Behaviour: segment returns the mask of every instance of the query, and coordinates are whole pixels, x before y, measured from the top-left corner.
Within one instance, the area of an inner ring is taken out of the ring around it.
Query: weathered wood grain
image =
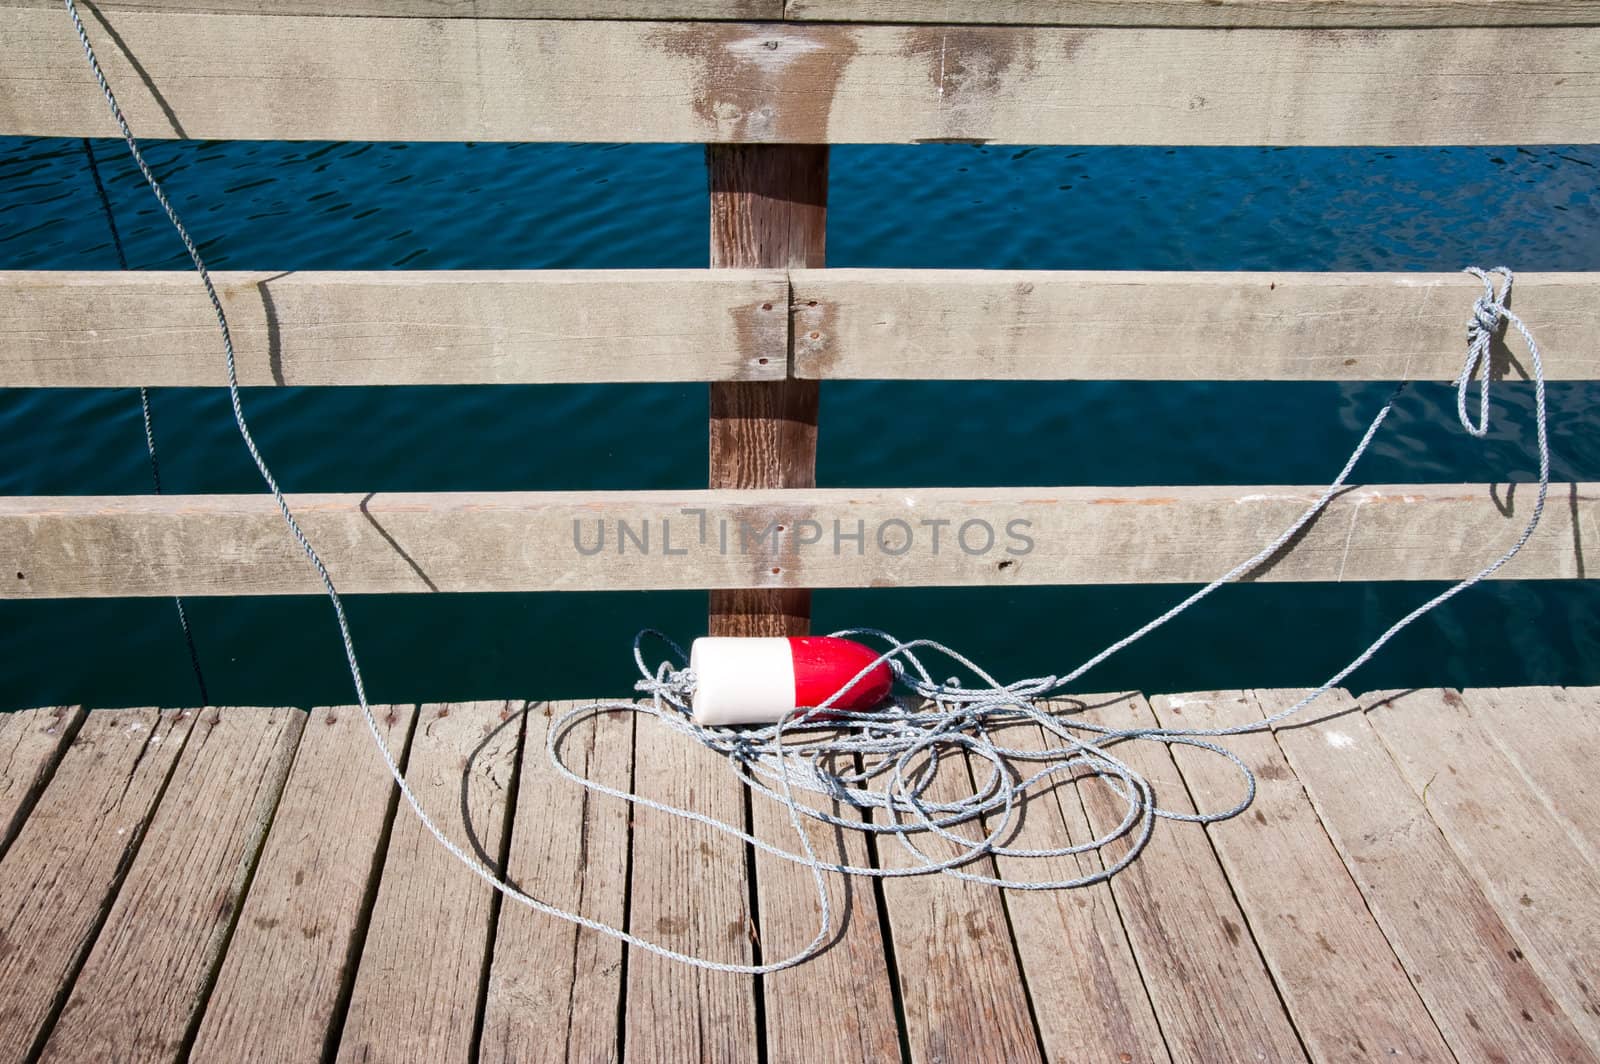
[[[710,196],[710,261],[712,268],[820,267],[824,264],[829,150],[826,145],[733,145],[708,145],[706,155]],[[820,384],[788,377],[787,348],[782,381],[712,383],[709,395],[709,488],[814,488]],[[806,588],[714,590],[709,597],[708,633],[715,636],[797,636],[809,633],[810,593]]]
[[[1193,824],[1162,821],[1139,858],[1110,882],[1158,1020],[1175,1061],[1305,1060],[1305,1054],[1204,830]],[[1108,750],[1148,780],[1161,807],[1188,814],[1195,810],[1169,752],[1156,743],[1137,741],[1115,745]],[[1143,695],[1079,696],[1085,719],[1100,726],[1151,727],[1156,721]],[[1108,786],[1091,782],[1081,790],[1091,828],[1100,835],[1120,824],[1127,808]],[[1131,840],[1116,840],[1101,853],[1108,863],[1122,856]]]
[[[162,800],[94,946],[45,1045],[42,1061],[179,1059],[219,965],[293,756],[305,716],[296,709],[209,708],[199,711]]]
[[[871,881],[829,874],[827,880],[835,936],[828,948],[806,964],[762,978],[766,1056],[769,1061],[802,1060],[843,1064],[897,1059],[900,1053],[899,1031],[876,891]],[[760,944],[765,959],[774,960],[797,953],[814,938],[821,918],[812,873],[801,865],[757,850],[754,862]],[[818,858],[865,868],[871,861],[865,836],[808,820],[802,824]],[[762,795],[751,794],[752,834],[797,854],[802,850],[787,809]],[[836,816],[859,819],[858,811],[795,787],[793,794],[802,803]]]
[[[1065,891],[1008,891],[1003,895],[1047,1060],[1162,1061],[1170,1059],[1108,883]],[[1089,842],[1093,837],[1076,786],[1061,776],[1049,790],[1044,783],[1022,809],[1016,830],[1002,842],[1010,848],[1052,849]],[[1103,867],[1094,852],[1044,859],[996,855],[996,868],[1002,877],[1022,881],[1066,880],[1099,872]],[[1041,750],[1061,747],[1060,740],[1032,724],[990,732],[997,744],[1018,749]],[[1040,762],[1019,761],[1012,766],[1019,779],[1038,771]],[[970,759],[972,772],[985,778],[991,767],[986,760]],[[1066,712],[1076,711],[1076,703],[1063,702]]]
[[[278,1061],[319,1059],[356,957],[361,918],[369,903],[382,842],[398,795],[358,706],[314,709],[306,716],[294,762],[191,1053],[195,1060]],[[373,706],[390,754],[403,765],[414,713],[411,706]]]
[[[0,715],[0,856],[8,848],[83,719],[82,707],[47,707]]]
[[[104,11],[451,18],[671,20],[774,20],[863,22],[1096,26],[1290,27],[1347,27],[1352,28],[1511,25],[1580,25],[1596,23],[1594,8],[1583,0],[1219,0],[988,0],[980,6],[959,0],[759,0],[344,0],[143,0],[98,0],[94,7]],[[49,0],[0,0],[0,7],[51,7]]]
[[[341,17],[366,16],[394,18],[686,20],[782,19],[784,0],[94,0],[95,11],[119,12],[128,11],[208,14],[299,15]],[[53,7],[47,0],[0,0],[0,7]]]
[[[662,492],[442,493],[292,496],[289,501],[341,589],[353,593],[380,592],[1172,583],[1213,580],[1253,554],[1315,501],[1321,489],[1302,487],[834,489]],[[0,571],[20,575],[0,581],[0,598],[316,593],[321,585],[286,531],[270,496],[0,497]],[[1445,580],[1473,574],[1515,540],[1531,506],[1530,486],[1382,485],[1348,489],[1285,553],[1254,572],[1263,581]],[[1568,578],[1600,570],[1600,487],[1558,484],[1537,533],[1498,578]]]
[[[1592,24],[1597,17],[1594,7],[1583,0],[985,0],[981,5],[965,0],[786,0],[785,17],[792,20],[903,23],[963,23],[1104,26],[1243,27],[1347,27],[1352,28],[1572,24]]]
[[[1240,756],[1256,775],[1258,791],[1251,808],[1238,817],[1205,828],[1308,1053],[1316,1060],[1405,1060],[1447,1062],[1455,1059],[1371,913],[1272,735],[1264,731],[1215,740]],[[1150,704],[1163,728],[1214,729],[1257,723],[1263,715],[1254,695],[1240,690],[1151,697]],[[1215,753],[1182,744],[1170,748],[1195,804],[1208,811],[1226,810],[1244,795],[1243,782],[1235,766]]]
[[[892,936],[908,1042],[912,1064],[932,1064],[969,1058],[1020,1062],[1045,1060],[1002,894],[998,888],[937,874],[884,879],[882,892]],[[961,750],[944,749],[935,776],[922,793],[927,800],[949,802],[973,794],[972,778]],[[878,842],[878,860],[883,868],[904,869],[923,865],[898,839],[886,837]],[[912,843],[933,861],[947,860],[959,852],[953,844],[923,832]],[[994,876],[995,862],[986,856],[964,867],[975,874]],[[954,828],[956,834],[980,840],[987,830],[977,822]]]
[[[1449,1045],[1461,1060],[1595,1060],[1526,958],[1522,946],[1451,849],[1355,701],[1342,691],[1333,691],[1299,717],[1276,725],[1275,736],[1377,921]],[[1255,693],[1264,715],[1288,707],[1304,694],[1300,691],[1263,691]]]
[[[837,143],[959,141],[1042,144],[1346,145],[1594,143],[1600,134],[1600,29],[1561,27],[1339,30],[1046,29],[984,26],[873,26],[316,17],[119,11],[110,16],[119,44],[95,21],[89,29],[136,134],[149,138]],[[111,137],[116,131],[62,12],[45,9],[0,9],[0,134]]]
[[[616,940],[556,919],[508,899],[501,902],[489,977],[479,1059],[485,1061],[606,1061],[618,1059],[624,946]],[[527,715],[508,865],[509,880],[538,900],[621,928],[626,920],[629,804],[585,790],[558,775],[546,755],[549,729],[575,702],[531,703]],[[563,737],[559,748],[574,771],[621,792],[630,790],[633,752],[633,714],[611,712],[580,722]]]
[[[794,365],[797,376],[836,379],[1455,380],[1465,355],[1464,326],[1482,283],[1464,274],[857,270],[794,270]],[[1536,326],[1549,380],[1600,377],[1600,273],[1519,274],[1513,295],[1516,311]],[[1518,339],[1511,350],[1499,346],[1500,373],[1515,380],[1532,376]]]
[[[0,864],[0,941],[5,943],[4,964],[0,964],[0,1058],[22,1061],[47,1031],[53,1011],[66,996],[81,962],[96,938],[130,854],[135,852],[193,719],[190,712],[132,709],[95,712],[86,718]]]
[[[240,383],[246,386],[606,382],[782,379],[787,366],[787,281],[779,270],[507,271],[218,273],[214,277],[233,337]],[[227,381],[215,314],[192,272],[90,272],[0,271],[0,387],[221,386]]]
[[[642,938],[686,954],[724,963],[753,963],[758,931],[753,917],[744,843],[718,831],[638,806],[633,813],[629,930]],[[647,1063],[664,1060],[757,1061],[756,979],[693,968],[638,950],[628,952],[625,1026],[625,1060]],[[745,824],[743,790],[721,757],[642,714],[635,724],[634,794],[738,826]]]
[[[397,811],[336,1055],[339,1061],[467,1061],[472,1050],[480,987],[490,947],[491,915],[497,895],[428,834],[412,810],[403,803]],[[522,724],[521,702],[426,704],[418,710],[405,777],[421,805],[444,833],[491,868],[501,868]]]
[[[1554,997],[1590,1046],[1600,1050],[1600,871],[1573,847],[1564,826],[1472,719],[1458,691],[1431,689],[1366,695],[1360,700],[1374,728],[1464,866],[1479,882]]]
[[[1593,753],[1600,748],[1600,713],[1596,713],[1596,688],[1527,687],[1503,689],[1471,689],[1461,695],[1482,731],[1516,769],[1553,816],[1565,826],[1571,844],[1600,868],[1600,783],[1596,777]]]

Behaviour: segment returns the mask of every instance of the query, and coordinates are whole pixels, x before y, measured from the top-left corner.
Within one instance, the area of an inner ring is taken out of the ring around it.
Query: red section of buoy
[[[800,707],[815,707],[826,700],[875,661],[880,653],[854,641],[835,637],[789,637],[789,642],[794,665],[795,687],[794,703]],[[829,708],[847,711],[869,710],[888,698],[893,682],[893,673],[886,662],[879,662],[871,671],[830,704]]]

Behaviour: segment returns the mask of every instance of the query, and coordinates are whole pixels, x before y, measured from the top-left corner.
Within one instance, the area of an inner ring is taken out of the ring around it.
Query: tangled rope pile
[[[1065,674],[1002,683],[966,657],[932,640],[901,641],[886,633],[860,628],[835,634],[882,643],[880,657],[816,708],[825,710],[881,662],[889,663],[903,692],[891,706],[868,713],[830,711],[825,722],[799,711],[775,725],[757,728],[699,727],[688,710],[694,681],[681,648],[666,640],[675,657],[651,667],[644,658],[644,641],[659,634],[647,631],[635,638],[634,656],[648,702],[596,702],[577,707],[551,724],[546,753],[562,775],[585,788],[711,828],[810,870],[817,891],[820,925],[811,943],[789,957],[754,965],[722,963],[682,953],[591,918],[550,905],[521,891],[445,835],[422,807],[390,753],[370,707],[340,595],[255,445],[241,406],[233,347],[221,301],[192,239],[145,161],[97,60],[73,0],[63,0],[89,63],[133,158],[180,237],[211,300],[222,339],[232,408],[239,433],[296,541],[318,574],[332,604],[356,694],[381,757],[405,801],[427,830],[469,870],[511,900],[663,957],[713,971],[764,975],[800,964],[826,947],[835,931],[826,875],[891,877],[937,873],[1015,890],[1064,889],[1106,880],[1138,858],[1158,818],[1208,824],[1240,814],[1255,798],[1256,780],[1243,760],[1213,739],[1265,729],[1305,708],[1374,656],[1397,633],[1436,607],[1495,573],[1519,552],[1541,521],[1550,474],[1544,373],[1538,347],[1527,327],[1508,306],[1514,278],[1510,269],[1467,270],[1484,283],[1468,325],[1468,353],[1457,383],[1457,413],[1466,432],[1480,439],[1488,433],[1492,342],[1508,322],[1521,334],[1531,361],[1539,464],[1538,494],[1527,523],[1512,546],[1477,574],[1446,589],[1398,620],[1347,665],[1292,706],[1252,723],[1220,729],[1108,728],[1052,707],[1046,702],[1110,656],[1167,623],[1220,587],[1249,573],[1281,550],[1339,494],[1407,385],[1401,383],[1379,410],[1339,474],[1316,501],[1261,551]],[[785,808],[800,847],[791,851],[711,817],[605,786],[573,771],[561,758],[562,741],[583,719],[610,712],[643,713],[719,753],[744,784]],[[1191,813],[1162,808],[1149,782],[1109,750],[1113,745],[1134,740],[1194,746],[1227,758],[1241,773],[1244,796],[1228,810]],[[1022,849],[1004,845],[1031,787],[1055,779],[1101,780],[1126,803],[1119,825],[1082,844],[1048,849]],[[820,859],[806,831],[807,820],[893,839],[914,858],[909,867],[860,867]],[[993,855],[1040,859],[1096,851],[1126,838],[1127,850],[1096,872],[1064,880],[1014,880],[973,871],[974,861]],[[927,795],[942,757],[989,763],[988,777],[959,800],[937,801]],[[1045,749],[1010,749],[995,739],[1000,729],[1030,721],[1058,744]],[[975,686],[936,681],[923,658],[942,657],[977,678]],[[800,800],[799,791],[877,814],[870,820],[834,815]],[[917,843],[935,837],[955,846],[955,856],[935,859]],[[1473,380],[1482,380],[1477,421],[1468,415],[1468,391]],[[966,837],[952,829],[977,822],[978,837]],[[1016,764],[1039,765],[1023,775]]]

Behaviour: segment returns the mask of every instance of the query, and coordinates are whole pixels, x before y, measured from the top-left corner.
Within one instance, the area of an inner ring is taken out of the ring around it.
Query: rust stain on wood
[[[804,364],[807,377],[822,379],[832,376],[836,369],[841,353],[837,340],[839,305],[833,301],[807,299],[797,301],[794,307],[794,324],[793,341],[797,371]]]
[[[1089,499],[1090,505],[1135,505],[1142,506],[1165,505],[1172,505],[1177,503],[1178,499],[1173,497],[1126,498],[1112,497]]]

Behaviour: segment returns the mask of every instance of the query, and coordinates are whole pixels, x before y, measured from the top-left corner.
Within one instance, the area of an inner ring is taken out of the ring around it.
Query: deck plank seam
[[[127,876],[135,861],[181,761],[200,710],[178,711],[187,714],[187,726],[183,731],[178,753],[173,756],[156,794],[148,806],[136,830],[137,835],[127,846],[110,885],[102,897],[100,908],[84,938],[78,954],[72,961],[25,1058],[26,1064],[37,1064],[43,1053],[88,959],[92,954]],[[127,778],[130,782],[149,748],[148,739],[127,771]],[[155,709],[158,721],[162,710]]]
[[[1300,1023],[1290,1006],[1273,966],[1269,962],[1249,913],[1233,880],[1233,874],[1216,843],[1211,824],[1203,824],[1203,833],[1208,848],[1227,888],[1229,896],[1254,949],[1256,958],[1272,989],[1288,1024],[1306,1061],[1317,1060],[1300,1028]],[[1179,759],[1174,754],[1171,745],[1163,744],[1164,753],[1172,765],[1193,810],[1200,811],[1203,807]],[[1149,706],[1151,715],[1163,726],[1168,726],[1155,712],[1150,696],[1140,695]],[[1157,827],[1173,827],[1171,823]]]
[[[883,945],[892,1009],[897,1029],[897,1038],[900,1048],[902,1064],[913,1064],[900,974],[896,957],[892,926],[887,910],[883,876],[873,876],[871,882],[880,936]],[[865,835],[865,847],[869,866],[874,869],[882,869],[878,848],[878,835],[868,831]],[[856,772],[862,771],[864,764],[863,757],[859,753],[852,755]],[[858,815],[869,816],[858,809]]]
[[[400,799],[399,788],[391,780],[385,817],[372,857],[355,925],[349,940],[339,989],[324,1037],[320,1064],[334,1064],[350,1008],[359,967],[375,910],[379,888],[387,858]],[[408,770],[413,741],[421,718],[421,704],[411,705],[411,720],[395,761],[402,775]]]
[[[1017,936],[1007,891],[998,887],[990,887],[997,895],[1007,931],[1006,941],[1015,958],[1028,1017],[1042,1062],[1050,1059],[1029,979],[1029,972]],[[970,753],[963,753],[962,760],[970,784],[975,794],[978,784]],[[993,867],[993,874],[999,877],[1001,873],[998,861],[991,855],[990,860]]]
[[[503,724],[489,733],[468,758],[469,769],[473,759],[514,719],[517,727],[516,745],[506,786],[497,861],[489,868],[501,881],[510,883],[509,864],[527,731],[527,714],[535,703],[523,700],[520,708]],[[506,898],[500,890],[492,890],[491,894],[474,1008],[473,1025],[467,1059],[471,1061],[479,1060],[486,1017],[491,975],[501,910]],[[469,837],[473,835],[468,801],[467,782],[471,775],[464,775],[461,808],[463,817],[467,824]]]
[[[1416,982],[1415,975],[1405,962],[1383,921],[1379,919],[1351,864],[1350,859],[1337,843],[1323,819],[1323,815],[1309,789],[1305,785],[1287,749],[1278,740],[1279,723],[1268,727],[1267,732],[1284,763],[1289,767],[1294,779],[1330,849],[1338,858],[1366,912],[1416,997],[1422,1010],[1434,1027],[1442,1043],[1454,1054],[1456,1049]],[[1247,689],[1244,693],[1254,701],[1256,710],[1266,717],[1266,708],[1262,703],[1257,689]],[[1346,712],[1363,713],[1358,703],[1355,708]]]
[[[743,842],[746,891],[747,925],[751,942],[751,965],[763,964],[763,951],[761,933],[762,924],[758,889],[756,851],[753,843]],[[768,1064],[770,1054],[766,1004],[766,976],[758,974],[753,976],[752,991],[754,1010],[755,1047],[757,1064]],[[747,834],[756,835],[756,826],[754,820],[754,796],[750,787],[742,787],[742,807],[743,829]]]
[[[290,711],[298,714],[299,733],[295,738],[293,754],[285,761],[271,801],[271,806],[260,828],[255,844],[245,856],[246,869],[244,879],[234,900],[228,924],[197,992],[177,1053],[177,1059],[186,1061],[190,1057],[219,975],[253,885],[267,841],[288,787],[288,782],[306,734],[307,711],[296,709]]]
[[[87,711],[82,705],[67,707],[72,712],[72,718],[62,727],[55,751],[37,773],[27,792],[19,802],[0,839],[0,860],[2,860],[23,827],[38,801],[53,778],[67,751],[77,736],[87,718]]]
[[[585,928],[574,928],[568,967],[566,1033],[563,1045],[563,1060],[571,1063],[573,1050],[573,1030],[578,1008],[578,988],[582,973],[579,968],[579,960]],[[578,813],[580,835],[577,867],[581,870],[577,886],[577,903],[574,907],[575,912],[584,913],[588,892],[589,815],[595,792],[587,788],[582,788]],[[582,774],[588,776],[596,759],[592,741]],[[553,718],[555,707],[547,702],[545,713]],[[630,720],[629,753],[631,764],[632,750],[632,737]]]
[[[616,1013],[616,1060],[621,1064],[627,1061],[627,1008],[630,977],[631,946],[625,941],[621,943]],[[635,805],[629,802],[626,807],[622,912],[621,930],[633,935],[632,918],[632,904],[634,881]],[[637,713],[629,713],[631,753],[628,764],[628,794],[637,794],[637,769],[640,739]]]

